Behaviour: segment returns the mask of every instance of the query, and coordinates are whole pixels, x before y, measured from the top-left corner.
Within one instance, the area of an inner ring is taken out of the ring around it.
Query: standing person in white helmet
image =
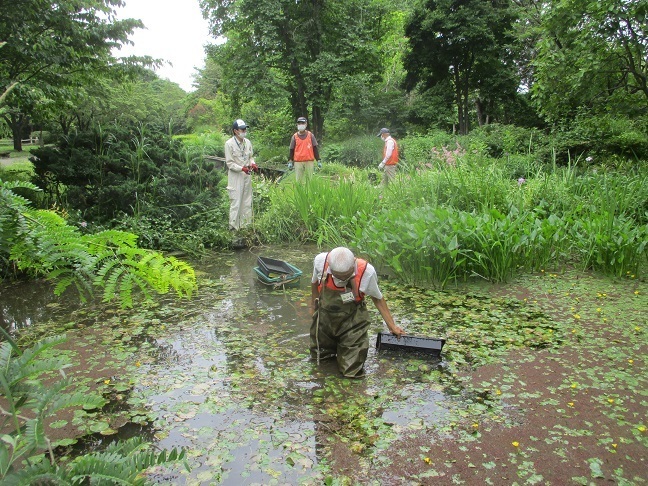
[[[254,160],[252,144],[246,137],[248,125],[240,118],[233,122],[232,128],[233,136],[226,142],[224,147],[226,164],[228,168],[228,183],[227,187],[230,203],[229,226],[231,230],[238,230],[250,224],[252,220],[252,208],[253,194],[250,173],[255,172],[259,173],[259,169]]]
[[[381,128],[378,135],[384,142],[383,159],[379,165],[379,169],[384,171],[382,182],[383,186],[387,186],[395,177],[396,169],[399,159],[399,155],[398,146],[395,140],[391,136],[389,128]]]
[[[298,182],[312,175],[314,171],[315,160],[319,161],[317,165],[321,167],[320,158],[317,140],[313,134],[307,130],[307,121],[305,117],[299,117],[297,120],[297,131],[291,138],[289,149],[289,168],[294,166],[296,179]]]
[[[311,283],[311,309],[313,316],[310,332],[310,354],[312,359],[322,360],[336,358],[339,371],[346,377],[357,378],[364,376],[364,364],[367,357],[369,345],[368,330],[370,324],[369,313],[366,306],[365,296],[370,296],[389,329],[394,335],[401,336],[405,331],[397,325],[378,286],[377,275],[374,267],[365,260],[358,258],[346,247],[338,247],[327,253],[319,253],[314,260],[314,268]]]

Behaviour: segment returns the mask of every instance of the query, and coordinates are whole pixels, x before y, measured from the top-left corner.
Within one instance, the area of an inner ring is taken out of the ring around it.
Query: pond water
[[[32,284],[6,287],[2,290],[0,310],[5,329],[68,322],[100,325],[106,336],[120,336],[108,345],[119,347],[114,356],[123,361],[123,375],[114,378],[129,383],[128,404],[139,422],[147,424],[141,433],[150,435],[160,448],[185,447],[189,452],[190,472],[178,467],[155,470],[150,477],[161,484],[321,484],[325,478],[388,465],[395,457],[388,452],[391,442],[413,430],[438,429],[449,420],[448,410],[457,405],[458,396],[445,393],[442,383],[443,363],[428,356],[370,349],[364,380],[342,379],[333,363],[315,364],[308,356],[310,280],[316,247],[269,247],[215,255],[194,264],[201,287],[192,300],[176,300],[167,296],[154,306],[139,307],[128,312],[102,310],[97,314],[86,305],[61,305],[48,288]],[[260,283],[254,270],[258,255],[285,260],[303,271],[299,283],[285,288],[272,288]],[[377,333],[386,329],[372,303],[368,304],[373,316],[370,339],[373,345]],[[406,316],[397,315],[397,320],[407,326]]]

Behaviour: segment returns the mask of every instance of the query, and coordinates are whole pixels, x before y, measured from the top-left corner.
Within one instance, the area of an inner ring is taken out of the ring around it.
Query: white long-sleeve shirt
[[[393,153],[395,147],[395,143],[394,139],[390,136],[388,136],[385,140],[385,147],[386,145],[385,155],[381,163],[383,166],[389,160]]]

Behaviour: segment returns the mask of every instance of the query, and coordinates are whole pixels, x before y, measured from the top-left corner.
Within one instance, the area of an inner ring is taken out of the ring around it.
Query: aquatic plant
[[[57,461],[51,442],[45,431],[45,420],[66,408],[79,407],[89,410],[101,408],[106,402],[99,394],[82,391],[68,391],[73,380],[65,376],[64,369],[71,365],[63,355],[51,353],[53,347],[65,341],[65,335],[45,338],[27,349],[21,350],[3,329],[6,341],[0,343],[0,391],[8,409],[0,408],[2,430],[10,432],[0,435],[0,478],[5,485],[35,484],[85,484],[88,480],[105,484],[148,484],[140,474],[151,466],[185,460],[185,452],[176,450],[156,452],[149,450],[148,444],[138,438],[109,445],[105,451],[83,455],[69,462]],[[64,379],[44,384],[42,380],[55,373],[60,373]]]
[[[195,275],[191,266],[173,257],[166,257],[157,252],[136,247],[137,235],[125,232],[109,230],[93,234],[83,234],[79,229],[68,224],[63,217],[53,211],[32,210],[26,199],[14,193],[12,189],[20,187],[26,189],[39,190],[31,183],[5,183],[0,180],[0,242],[4,250],[2,257],[20,270],[33,275],[42,275],[55,282],[55,294],[60,295],[71,285],[75,286],[83,300],[93,295],[93,287],[103,288],[103,301],[117,300],[124,307],[132,307],[135,290],[139,290],[145,297],[149,297],[150,289],[163,294],[172,289],[180,296],[190,296],[195,288]]]

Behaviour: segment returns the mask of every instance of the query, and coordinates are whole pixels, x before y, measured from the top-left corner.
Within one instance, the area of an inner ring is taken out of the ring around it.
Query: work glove
[[[259,173],[260,172],[260,168],[258,167],[256,163],[252,162],[254,163],[251,163],[250,167],[255,173]]]
[[[381,162],[378,167],[380,169],[378,170],[383,170],[385,166],[385,162]]]
[[[245,173],[249,175],[250,171],[249,167],[245,166],[243,166],[241,170]]]
[[[291,170],[293,169],[294,165],[292,161],[289,161],[288,164],[288,169]]]

